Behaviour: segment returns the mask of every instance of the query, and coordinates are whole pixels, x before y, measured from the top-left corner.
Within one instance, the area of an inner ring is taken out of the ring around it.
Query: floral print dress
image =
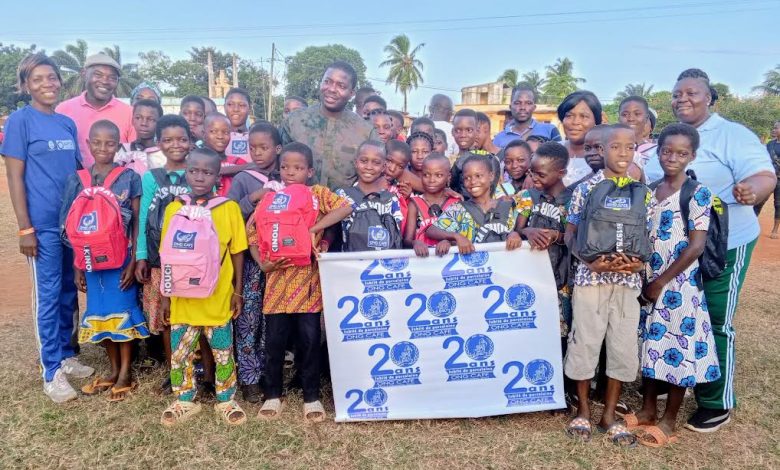
[[[703,290],[696,280],[699,265],[697,260],[666,285],[654,305],[643,307],[640,322],[641,337],[643,341],[641,359],[643,377],[653,378],[683,387],[692,387],[699,383],[715,381],[720,376],[720,372],[711,325]],[[712,199],[710,190],[699,184],[689,204],[689,220],[683,222],[680,207],[680,190],[657,203],[652,218],[651,240],[654,251],[647,265],[648,282],[655,280],[676,260],[688,245],[688,238],[683,224],[687,224],[689,230],[707,231],[709,224]]]

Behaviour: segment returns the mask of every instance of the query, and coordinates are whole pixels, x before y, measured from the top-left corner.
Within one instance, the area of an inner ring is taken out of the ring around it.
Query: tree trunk
[[[404,90],[403,93],[404,102],[403,103],[403,112],[406,113],[407,111],[407,91]]]

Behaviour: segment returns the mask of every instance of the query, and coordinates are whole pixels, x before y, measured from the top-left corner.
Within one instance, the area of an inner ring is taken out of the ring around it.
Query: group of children
[[[210,109],[201,97],[184,98],[180,115],[164,115],[156,103],[144,100],[134,103],[133,118],[138,141],[120,146],[118,128],[106,120],[93,124],[88,143],[97,163],[70,179],[61,214],[63,232],[79,253],[78,233],[99,231],[83,198],[111,191],[123,233],[111,254],[87,253],[86,264],[76,262],[76,284],[87,293],[87,307],[80,324],[79,341],[103,344],[110,360],[111,374],[95,379],[81,390],[89,395],[108,391],[109,401],[123,401],[136,385],[131,373],[132,341],[161,335],[170,377],[163,386],[178,397],[162,414],[161,423],[169,427],[201,411],[199,396],[215,395],[217,412],[229,425],[243,424],[248,417],[234,398],[238,386],[249,403],[264,400],[258,417],[271,420],[282,412],[283,376],[286,351],[293,351],[304,400],[304,419],[316,422],[326,418],[320,397],[322,299],[316,255],[329,250],[352,251],[410,248],[419,256],[444,255],[454,246],[462,254],[473,252],[477,243],[502,242],[511,251],[526,241],[532,249],[548,250],[559,296],[561,333],[567,393],[576,396],[577,415],[567,426],[569,436],[589,441],[591,434],[589,391],[605,342],[607,383],[604,412],[598,427],[617,445],[634,446],[638,439],[649,445],[661,445],[673,439],[676,415],[687,387],[718,378],[719,370],[697,266],[706,239],[713,197],[705,187],[697,184],[690,198],[679,196],[687,181],[686,166],[696,155],[699,134],[690,125],[672,124],[662,131],[656,148],[666,177],[646,187],[633,162],[637,146],[633,130],[625,125],[597,126],[586,136],[586,160],[593,173],[569,186],[563,183],[570,156],[560,143],[516,140],[494,153],[478,143],[479,115],[463,109],[454,116],[452,133],[460,151],[453,161],[442,153],[448,138],[427,118],[415,119],[404,142],[387,112],[369,113],[381,141],[366,140],[357,150],[354,162],[357,178],[353,186],[334,190],[311,183],[315,164],[311,149],[299,142],[282,146],[278,129],[263,120],[246,129],[249,98],[238,88],[226,96],[226,116]],[[633,381],[642,363],[644,409],[619,421],[615,411],[623,382]],[[665,414],[658,420],[656,404],[660,381],[669,385]],[[633,217],[637,220],[614,240],[603,242],[604,227],[622,226]],[[199,381],[194,371],[197,348],[204,373]],[[112,261],[110,270],[95,267],[101,256]],[[637,326],[643,343],[637,351]]]

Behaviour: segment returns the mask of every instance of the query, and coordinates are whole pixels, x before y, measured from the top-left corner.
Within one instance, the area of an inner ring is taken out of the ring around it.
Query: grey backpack
[[[391,206],[393,202],[393,195],[387,191],[375,192],[364,195],[357,187],[345,188],[346,194],[357,204],[352,215],[352,221],[344,233],[344,251],[351,252],[396,249],[402,248],[402,238],[397,221],[390,212],[380,213],[377,207]]]
[[[613,179],[606,179],[593,186],[586,199],[577,231],[575,251],[579,258],[587,262],[593,261],[600,256],[620,252],[647,262],[652,252],[648,230],[646,198],[649,190],[646,185],[636,181],[620,186]]]
[[[499,199],[495,207],[484,213],[480,206],[475,202],[471,200],[466,200],[461,203],[464,208],[468,211],[474,221],[477,228],[474,243],[484,243],[505,241],[512,231],[513,227],[508,227],[510,212],[514,208],[514,203],[510,201]]]

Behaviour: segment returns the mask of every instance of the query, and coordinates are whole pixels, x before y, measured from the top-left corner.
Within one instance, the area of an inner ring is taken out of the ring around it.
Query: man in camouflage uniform
[[[333,189],[350,187],[355,181],[354,161],[359,145],[368,139],[377,139],[377,135],[369,121],[365,121],[355,113],[344,108],[354,95],[357,82],[357,73],[349,63],[337,61],[329,65],[323,75],[320,85],[320,103],[308,107],[290,115],[283,122],[280,129],[283,145],[294,141],[306,144],[312,149],[314,157],[315,177],[318,183]]]

